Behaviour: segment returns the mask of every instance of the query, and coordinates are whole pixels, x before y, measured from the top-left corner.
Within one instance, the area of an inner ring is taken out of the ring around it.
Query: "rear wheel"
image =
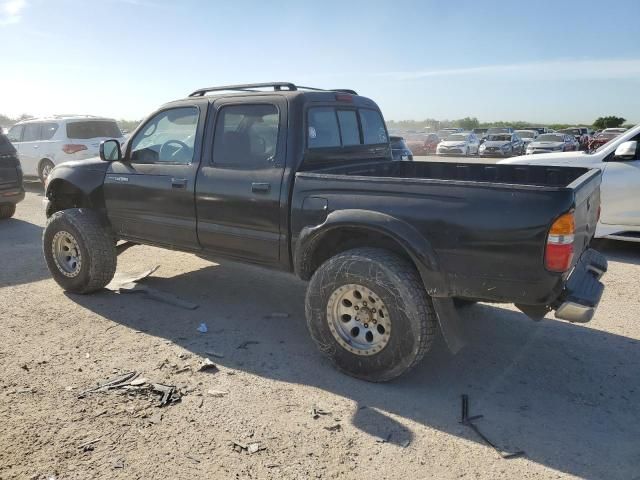
[[[117,259],[115,244],[110,229],[102,225],[98,216],[93,211],[85,209],[70,209],[54,213],[49,219],[43,235],[43,252],[48,268],[54,279],[64,290],[76,293],[90,293],[101,289],[109,283],[115,274]]]
[[[47,178],[51,172],[55,165],[50,160],[46,159],[42,160],[39,166],[38,171],[39,177],[42,183],[45,184]]]
[[[0,219],[7,219],[12,217],[15,213],[16,209],[16,205],[14,204],[6,204],[4,205],[0,205]]]
[[[306,315],[308,328],[319,349],[326,354],[338,369],[354,377],[375,382],[388,381],[401,375],[416,365],[430,348],[436,335],[436,318],[431,301],[414,266],[404,259],[388,251],[370,248],[359,248],[342,253],[326,261],[314,274],[308,288],[306,298]]]

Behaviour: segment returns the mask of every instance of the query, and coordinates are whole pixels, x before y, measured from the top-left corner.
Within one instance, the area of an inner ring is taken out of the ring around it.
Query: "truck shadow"
[[[598,240],[594,240],[593,245],[597,250],[606,255],[609,261],[625,263],[636,265],[640,265],[640,243],[605,239],[600,239]]]
[[[41,239],[43,228],[35,224],[14,218],[0,221],[0,250],[3,256],[1,271],[0,288],[9,285],[16,285],[34,282],[50,277],[42,253]]]
[[[335,371],[316,349],[307,334],[304,317],[304,292],[307,285],[288,275],[227,262],[169,278],[149,277],[148,286],[200,303],[198,310],[188,311],[136,296],[105,292],[90,296],[70,296],[75,302],[104,317],[128,327],[169,340],[200,355],[212,347],[226,355],[216,361],[219,365],[283,382],[313,386],[353,400],[358,404],[351,417],[353,425],[369,434],[405,446],[415,435],[389,415],[396,415],[455,436],[480,442],[473,432],[460,424],[460,393],[469,394],[472,414],[484,414],[477,424],[483,432],[506,450],[524,449],[528,459],[566,473],[585,478],[630,478],[640,470],[638,447],[640,408],[640,341],[586,327],[550,320],[536,323],[507,308],[480,304],[462,311],[470,344],[456,356],[449,355],[441,340],[413,372],[389,384],[371,384],[353,379]],[[195,328],[204,321],[210,332],[201,336]],[[246,341],[259,342],[242,349],[236,348]],[[290,317],[268,314],[285,311]],[[498,455],[488,449],[486,455]]]

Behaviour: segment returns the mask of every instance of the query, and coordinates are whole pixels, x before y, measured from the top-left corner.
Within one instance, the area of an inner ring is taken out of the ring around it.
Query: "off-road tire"
[[[339,254],[329,259],[315,272],[308,286],[305,305],[307,324],[311,336],[320,350],[328,357],[339,370],[351,376],[368,381],[377,382],[389,381],[405,373],[419,363],[432,346],[437,330],[436,314],[417,271],[411,263],[399,256],[386,250],[371,248],[357,248]],[[369,289],[379,296],[386,306],[392,325],[389,341],[381,351],[368,356],[357,355],[342,347],[330,330],[327,308],[331,296],[338,288],[348,284],[359,284]]]
[[[7,204],[5,205],[0,205],[0,219],[7,219],[12,217],[15,213],[16,209],[16,205],[14,204]]]
[[[43,252],[48,268],[56,282],[66,291],[82,294],[94,292],[104,288],[112,279],[116,271],[117,259],[115,244],[110,228],[104,226],[96,213],[88,209],[81,208],[58,211],[49,218],[43,234]],[[80,250],[82,260],[79,272],[73,277],[65,275],[55,262],[53,250],[53,241],[56,234],[62,231],[69,233],[76,241]]]

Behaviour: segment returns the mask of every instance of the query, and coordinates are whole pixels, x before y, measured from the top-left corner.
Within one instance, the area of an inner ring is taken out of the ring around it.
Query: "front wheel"
[[[406,260],[388,251],[370,248],[359,248],[344,252],[326,261],[313,275],[306,294],[306,318],[310,334],[320,350],[327,355],[337,368],[347,374],[363,380],[378,382],[391,380],[403,374],[416,365],[430,348],[436,335],[436,316],[430,299],[414,266]]]
[[[45,228],[43,236],[43,252],[48,268],[54,279],[64,290],[75,293],[90,293],[101,289],[109,283],[115,274],[117,259],[115,244],[109,228],[104,226],[95,212],[85,209],[70,209],[54,213],[49,219]]]

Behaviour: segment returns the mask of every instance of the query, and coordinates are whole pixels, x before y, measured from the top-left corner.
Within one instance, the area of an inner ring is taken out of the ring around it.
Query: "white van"
[[[117,139],[122,143],[124,139],[116,121],[112,119],[84,115],[82,116],[57,116],[46,118],[28,120],[18,123],[11,128],[7,135],[17,150],[25,176],[37,176],[44,183],[50,171],[58,164],[66,161],[83,159],[98,156],[100,143],[107,139]]]
[[[601,197],[601,214],[595,237],[640,242],[640,125],[638,125],[591,152],[580,151],[551,153],[517,157],[497,163],[537,165],[566,166],[566,165],[590,168],[600,168],[602,172]]]

